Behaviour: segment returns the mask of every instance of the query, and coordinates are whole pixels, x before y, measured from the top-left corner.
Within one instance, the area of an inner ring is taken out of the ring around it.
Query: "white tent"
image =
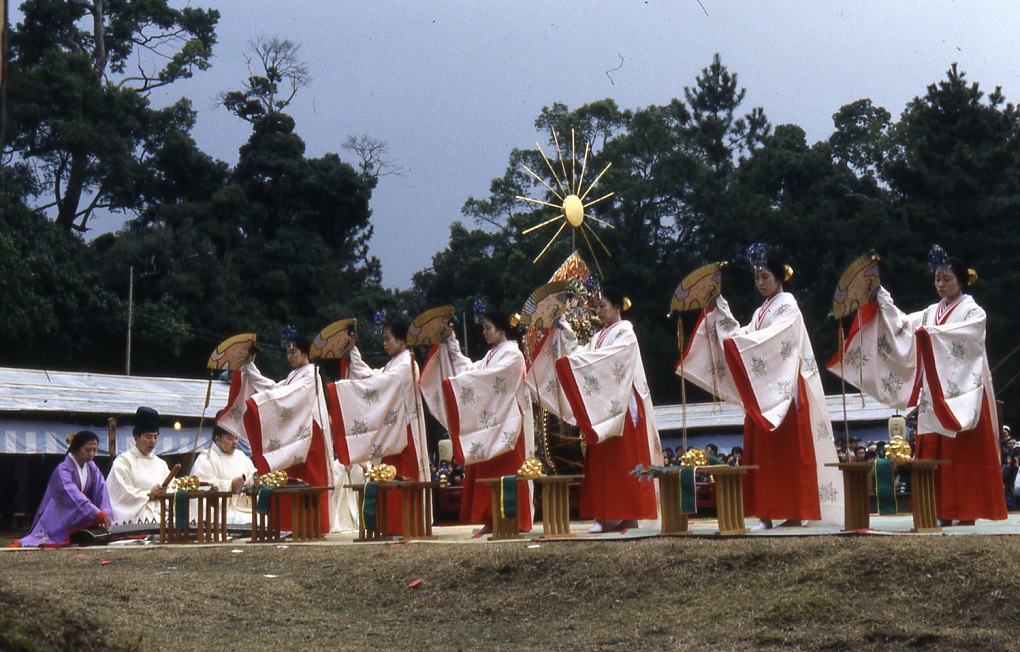
[[[212,382],[209,408],[204,410],[208,380],[127,376],[27,369],[0,368],[0,454],[62,454],[67,450],[66,436],[83,429],[91,429],[100,434],[100,455],[109,455],[107,431],[110,419],[117,419],[116,438],[118,453],[132,446],[131,421],[138,406],[147,406],[156,409],[164,420],[156,454],[184,453],[194,451],[197,427],[204,412],[205,422],[197,449],[209,446],[213,415],[226,405],[229,383],[218,380]]]

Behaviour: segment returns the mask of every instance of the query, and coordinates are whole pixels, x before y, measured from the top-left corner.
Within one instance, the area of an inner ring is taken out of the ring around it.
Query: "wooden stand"
[[[843,463],[829,463],[824,466],[839,468],[842,472],[844,483],[845,507],[843,532],[847,532],[870,529],[870,491],[869,474],[874,470],[874,462],[847,462]]]
[[[318,540],[324,538],[319,519],[320,497],[330,489],[326,487],[279,487],[272,490],[268,514],[260,514],[255,507],[257,503],[257,495],[253,497],[252,543],[278,543],[285,539],[281,536],[280,519],[281,508],[289,502],[291,509],[291,541],[300,542]]]
[[[190,509],[191,501],[195,501],[196,507],[194,518],[195,543],[222,543],[227,541],[227,530],[226,517],[228,499],[232,496],[231,492],[198,490],[186,492],[188,500],[185,506],[185,520],[188,524],[182,529],[176,528],[175,492],[168,492],[159,495],[160,507],[160,525],[159,544],[182,544],[191,543],[191,518]]]
[[[486,478],[475,480],[490,487],[492,511],[492,534],[488,540],[513,540],[523,538],[520,532],[519,517],[521,509],[530,509],[531,505],[517,505],[518,516],[513,518],[506,518],[501,515],[499,485],[503,478]],[[517,477],[515,485],[528,480],[524,478]]]
[[[364,484],[344,485],[356,492],[356,499],[359,506],[359,534],[357,541],[361,542],[372,541],[391,541],[395,536],[387,532],[386,490],[396,489],[400,491],[403,532],[402,539],[406,541],[411,540],[431,540],[436,538],[432,533],[432,489],[439,486],[437,482],[420,482],[403,481],[399,482],[379,482],[376,503],[376,529],[366,530],[360,507],[364,499]]]
[[[542,521],[543,531],[542,538],[560,538],[573,536],[570,530],[569,497],[569,484],[583,478],[583,475],[559,475],[557,476],[543,476],[532,479],[541,487],[542,495]]]
[[[661,523],[660,536],[688,534],[688,516],[682,512],[682,498],[679,477],[682,469],[673,469],[663,472],[654,472],[654,476],[659,480],[659,507]]]
[[[911,532],[920,533],[936,533],[942,531],[938,524],[934,474],[937,467],[949,463],[945,460],[911,460],[903,462],[895,462],[893,466],[902,466],[910,469],[912,498],[911,507],[914,527]]]
[[[742,479],[745,472],[758,469],[754,464],[749,466],[715,466],[699,467],[705,472],[711,475],[716,480],[716,498],[719,529],[717,534],[723,536],[742,535],[748,532],[744,522],[744,512],[742,490]]]

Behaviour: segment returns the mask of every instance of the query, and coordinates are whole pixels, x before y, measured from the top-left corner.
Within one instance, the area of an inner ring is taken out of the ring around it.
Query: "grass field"
[[[648,539],[606,542],[369,545],[111,549],[0,552],[0,650],[497,650],[844,649],[1003,650],[1020,648],[1020,536],[828,537]]]

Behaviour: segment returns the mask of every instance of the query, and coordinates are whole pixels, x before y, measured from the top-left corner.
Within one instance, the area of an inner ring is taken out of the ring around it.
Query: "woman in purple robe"
[[[13,547],[61,547],[69,544],[71,533],[93,526],[110,527],[112,510],[105,480],[93,460],[97,452],[99,439],[96,433],[85,430],[77,433],[72,439],[67,455],[52,474],[33,523],[29,535],[14,543]]]

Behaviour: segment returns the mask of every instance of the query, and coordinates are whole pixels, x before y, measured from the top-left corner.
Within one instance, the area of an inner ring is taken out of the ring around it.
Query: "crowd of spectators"
[[[709,444],[704,449],[705,453],[722,461],[730,466],[741,466],[743,458],[743,448],[740,446],[734,446],[729,453],[720,455],[718,446],[714,444]],[[663,449],[664,465],[668,467],[680,467],[682,454],[672,448],[668,447]],[[690,450],[695,447],[687,447]]]
[[[441,487],[450,486],[462,486],[464,479],[464,467],[457,465],[452,461],[440,460],[438,466],[434,463],[430,463],[431,478],[433,482],[438,482]]]

